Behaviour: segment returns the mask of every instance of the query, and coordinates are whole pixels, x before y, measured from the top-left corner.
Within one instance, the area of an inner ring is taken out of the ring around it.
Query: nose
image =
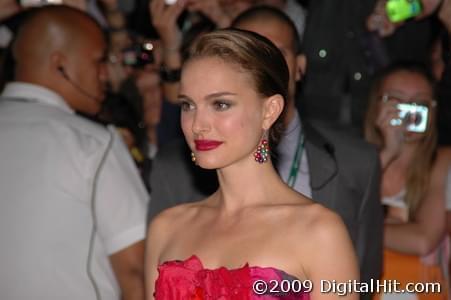
[[[211,127],[210,124],[209,118],[207,114],[198,109],[194,112],[193,116],[192,131],[195,135],[201,135],[209,131]]]

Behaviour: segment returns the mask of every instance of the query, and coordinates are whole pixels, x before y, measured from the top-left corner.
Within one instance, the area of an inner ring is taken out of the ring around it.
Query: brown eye
[[[221,111],[223,111],[229,109],[231,105],[229,102],[223,101],[215,101],[213,104],[216,110]]]
[[[181,110],[184,111],[189,111],[194,109],[194,105],[187,101],[182,101],[180,104]]]

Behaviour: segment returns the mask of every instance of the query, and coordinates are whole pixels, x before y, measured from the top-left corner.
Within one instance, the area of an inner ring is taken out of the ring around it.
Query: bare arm
[[[177,24],[177,20],[186,6],[186,1],[177,1],[177,3],[169,6],[165,5],[164,0],[152,0],[149,5],[150,14],[152,18],[152,22],[159,35],[162,42],[163,52],[163,63],[164,67],[170,70],[180,69],[182,64],[182,59],[180,50],[182,41],[182,34]],[[163,82],[163,90],[165,98],[172,103],[176,103],[178,98],[179,82]]]
[[[333,282],[334,280],[338,283],[344,283],[350,280],[359,281],[359,273],[356,255],[349,237],[344,225],[339,217],[331,212],[326,212],[317,225],[313,230],[315,238],[311,242],[313,247],[310,252],[309,264],[306,269],[307,276],[313,283],[313,288],[311,295],[311,300],[322,299],[356,300],[360,296],[356,293],[351,293],[340,296],[337,292],[321,293],[321,282]]]
[[[426,198],[423,200],[413,221],[407,223],[397,224],[385,224],[384,241],[385,246],[391,249],[405,253],[417,255],[423,255],[427,254],[435,248],[444,236],[446,223],[445,204],[445,182],[447,174],[447,168],[449,164],[449,150],[439,152],[433,171],[429,191]]]
[[[170,231],[167,225],[163,225],[168,223],[165,220],[165,212],[155,217],[150,224],[147,235],[145,257],[145,276],[146,280],[145,284],[146,292],[146,300],[154,299],[155,286],[158,275],[158,266],[160,262],[160,258],[162,250],[164,247],[166,238],[170,235]]]
[[[110,256],[110,261],[122,292],[122,300],[144,300],[144,241],[140,241]]]

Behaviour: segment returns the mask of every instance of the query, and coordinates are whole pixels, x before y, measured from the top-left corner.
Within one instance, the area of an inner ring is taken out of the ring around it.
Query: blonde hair
[[[436,110],[430,106],[429,119],[429,123],[424,137],[421,142],[415,150],[411,163],[407,171],[406,182],[406,195],[404,199],[409,211],[409,219],[413,218],[421,202],[426,196],[428,192],[433,165],[435,161],[437,148]],[[384,147],[384,140],[381,131],[376,126],[376,119],[378,115],[381,97],[382,87],[387,77],[399,72],[407,72],[417,74],[424,78],[430,86],[434,93],[435,81],[427,68],[420,64],[415,62],[401,62],[391,65],[382,71],[373,83],[369,96],[369,102],[364,127],[365,139],[369,142],[376,145],[381,149]]]

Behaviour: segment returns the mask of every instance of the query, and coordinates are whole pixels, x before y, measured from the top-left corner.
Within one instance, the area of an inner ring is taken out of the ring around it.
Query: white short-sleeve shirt
[[[114,129],[104,127],[76,115],[58,94],[39,86],[17,82],[8,84],[0,98],[0,215],[0,298],[11,300],[36,299],[61,299],[68,300],[95,299],[94,288],[87,274],[87,262],[94,217],[97,225],[93,247],[91,269],[103,300],[120,299],[120,291],[109,261],[108,256],[121,250],[145,238],[147,194],[128,151]],[[98,169],[96,189],[93,184]]]

